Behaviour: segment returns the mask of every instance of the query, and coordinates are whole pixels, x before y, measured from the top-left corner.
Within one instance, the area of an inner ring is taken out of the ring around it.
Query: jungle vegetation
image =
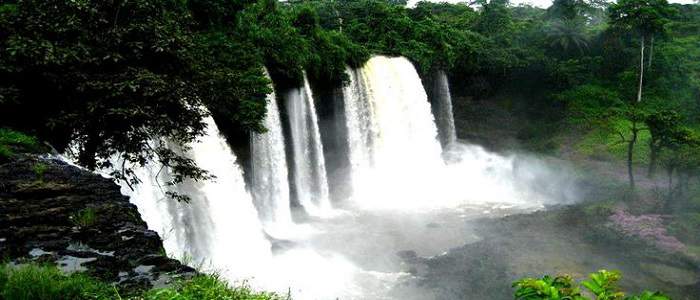
[[[604,132],[625,145],[630,187],[635,187],[634,161],[644,159],[652,176],[661,168],[668,174],[690,179],[698,170],[700,153],[697,130],[700,102],[700,6],[671,4],[663,0],[621,0],[614,2],[587,0],[556,0],[548,9],[512,4],[505,0],[483,0],[459,4],[420,2],[413,9],[396,0],[295,0],[280,2],[273,0],[147,0],[73,1],[5,0],[0,5],[0,126],[32,135],[63,152],[70,146],[82,165],[92,169],[110,167],[110,157],[121,156],[125,163],[113,174],[117,178],[138,184],[131,169],[154,158],[174,171],[173,184],[188,178],[208,179],[209,173],[155,141],[162,139],[183,146],[204,132],[203,116],[211,114],[222,127],[235,139],[249,132],[264,132],[265,96],[271,89],[262,67],[266,67],[279,87],[297,85],[305,69],[312,81],[338,86],[346,79],[345,66],[360,66],[373,54],[402,55],[414,62],[422,74],[441,69],[449,73],[455,93],[482,99],[503,91],[527,95],[528,102],[519,103],[547,123],[548,128],[571,128]],[[641,159],[639,148],[649,149]]]

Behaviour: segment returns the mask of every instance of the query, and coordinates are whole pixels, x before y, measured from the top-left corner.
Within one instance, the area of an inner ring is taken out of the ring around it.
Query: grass
[[[617,200],[608,200],[604,201],[599,201],[588,204],[582,207],[582,211],[585,216],[598,219],[602,218],[606,218],[611,215],[614,211],[615,207],[617,204]]]
[[[45,172],[47,171],[48,167],[46,164],[40,162],[36,162],[32,167],[32,171],[34,172],[37,177],[37,178],[39,181],[43,181]]]
[[[9,158],[13,156],[17,153],[29,152],[33,153],[42,151],[42,147],[36,138],[19,132],[4,128],[0,128],[0,158]]]
[[[54,267],[29,264],[30,265],[14,266],[6,265],[0,266],[0,299],[9,300],[57,300],[66,299],[85,300],[92,299],[96,300],[107,299],[120,299],[115,288],[109,285],[98,281],[86,275],[77,273],[69,276],[63,275],[58,269]]]
[[[94,208],[85,208],[75,213],[70,217],[74,225],[80,228],[86,228],[92,226],[96,222],[97,218],[97,214]]]
[[[147,300],[169,300],[173,299],[184,300],[214,299],[247,300],[274,300],[291,299],[287,296],[283,297],[273,293],[253,291],[248,285],[244,284],[237,287],[233,287],[228,284],[217,275],[200,275],[188,281],[181,282],[170,288],[150,290],[144,294],[142,299]]]
[[[272,293],[255,291],[247,285],[231,286],[217,275],[200,275],[186,281],[181,281],[168,288],[150,290],[129,298],[122,298],[119,294],[116,287],[102,282],[92,277],[79,273],[75,273],[71,275],[63,275],[56,267],[32,264],[17,266],[6,264],[0,266],[0,299],[7,300],[105,300],[109,299],[126,300],[266,300],[277,300],[290,299],[289,295],[283,296]]]

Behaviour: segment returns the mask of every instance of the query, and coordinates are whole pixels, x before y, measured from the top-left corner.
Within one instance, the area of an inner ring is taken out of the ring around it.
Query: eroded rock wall
[[[161,240],[157,233],[148,229],[134,205],[130,203],[128,197],[121,194],[119,186],[110,179],[65,163],[59,160],[32,156],[22,156],[0,165],[0,256],[15,264],[34,262],[55,264],[64,272],[86,272],[108,282],[114,282],[126,289],[155,287],[166,285],[177,278],[190,277],[195,274],[195,270],[165,256]]]

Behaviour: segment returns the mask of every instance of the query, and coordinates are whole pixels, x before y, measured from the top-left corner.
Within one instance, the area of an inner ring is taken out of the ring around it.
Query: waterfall
[[[567,171],[552,170],[545,161],[526,157],[497,155],[477,146],[456,142],[447,76],[440,72],[428,86],[433,106],[414,66],[406,58],[374,56],[360,69],[345,69],[350,80],[342,89],[342,97],[332,97],[334,114],[324,114],[326,107],[321,106],[321,126],[308,80],[305,74],[303,86],[284,92],[284,106],[279,107],[274,93],[267,96],[267,115],[263,121],[268,132],[250,135],[250,195],[246,189],[243,174],[236,157],[220,133],[212,117],[205,118],[206,132],[200,139],[181,149],[165,141],[153,141],[154,145],[164,145],[216,176],[214,180],[198,182],[186,181],[176,186],[167,186],[172,175],[155,161],[133,171],[142,182],[133,190],[123,187],[150,228],[160,233],[168,254],[177,258],[186,257],[184,263],[220,273],[233,284],[245,280],[254,287],[291,294],[298,299],[391,299],[403,294],[402,286],[415,293],[414,287],[405,285],[412,276],[404,271],[405,265],[394,253],[414,248],[421,257],[429,257],[463,242],[464,218],[479,212],[486,214],[509,212],[508,208],[539,209],[545,203],[574,202],[577,195]],[[347,162],[331,172],[347,172],[338,183],[349,187],[350,196],[343,204],[343,212],[330,213],[331,203],[324,151],[333,151],[343,149],[328,156],[330,160],[347,154]],[[292,222],[291,198],[296,199],[310,215],[323,215],[306,224]],[[165,196],[168,191],[191,196],[191,203],[180,203]],[[341,139],[325,149],[321,137]],[[453,141],[443,152],[440,137]],[[424,224],[435,224],[441,228],[437,239],[434,227]],[[342,129],[320,131],[328,127]]]
[[[328,183],[321,139],[313,96],[306,74],[304,74],[304,87],[295,88],[288,91],[285,96],[288,117],[291,134],[293,159],[294,163],[293,170],[296,195],[299,202],[307,212],[315,215],[322,214],[331,208]]]
[[[347,68],[346,71],[350,78],[350,82],[343,88],[346,122],[349,153],[350,158],[351,170],[361,170],[369,168],[373,163],[373,142],[378,139],[379,134],[377,126],[374,121],[372,104],[366,92],[366,84],[362,75],[361,71]],[[358,181],[357,177],[354,181]]]
[[[431,99],[433,103],[433,112],[436,118],[441,142],[443,146],[454,144],[457,138],[456,133],[453,112],[452,101],[449,86],[448,78],[444,71],[440,70],[433,74],[431,92]]]
[[[430,174],[444,166],[440,156],[442,151],[438,138],[438,133],[425,90],[412,63],[403,57],[391,58],[376,55],[368,61],[364,67],[358,70],[348,70],[351,81],[344,89],[344,96],[352,181],[354,198],[363,200],[365,204],[378,205],[403,201],[408,202],[423,197],[432,197],[424,187],[432,185]]]
[[[175,186],[166,186],[170,176],[168,170],[153,162],[144,167],[136,168],[135,173],[142,182],[132,190],[123,186],[122,191],[129,196],[150,228],[158,232],[164,240],[164,245],[168,254],[178,258],[185,257],[193,263],[204,267],[211,266],[231,278],[241,278],[255,273],[257,267],[271,256],[270,244],[265,238],[252,199],[246,190],[241,168],[237,164],[236,158],[211,117],[206,117],[205,122],[207,126],[205,135],[185,149],[170,148],[194,161],[197,165],[217,177],[213,180],[196,182],[189,180]],[[181,203],[166,197],[166,190],[185,194],[191,197],[190,203]]]
[[[252,183],[251,190],[264,223],[271,223],[281,227],[292,223],[290,208],[290,194],[287,165],[285,150],[285,144],[276,97],[274,91],[267,95],[267,114],[263,123],[268,132],[260,134],[255,133],[251,134],[251,159]]]
[[[438,72],[430,82],[429,89],[433,103],[431,107],[421,81],[411,62],[402,57],[390,58],[382,56],[374,56],[360,69],[347,69],[350,81],[343,89],[343,96],[350,162],[350,174],[352,190],[351,202],[367,209],[416,210],[436,209],[459,206],[466,204],[503,203],[536,207],[553,199],[575,199],[575,193],[570,193],[572,179],[564,176],[567,172],[554,172],[545,162],[522,156],[503,156],[486,151],[478,146],[462,144],[456,141],[454,121],[447,77],[444,72]],[[443,137],[446,149],[443,153],[439,137]],[[555,182],[559,183],[553,186],[547,182]],[[568,186],[561,190],[556,186]]]

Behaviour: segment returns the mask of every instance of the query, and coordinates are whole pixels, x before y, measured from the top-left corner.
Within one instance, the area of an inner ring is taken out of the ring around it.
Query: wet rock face
[[[119,283],[124,288],[145,288],[166,284],[179,277],[190,277],[196,273],[193,269],[165,256],[161,240],[157,233],[148,229],[134,205],[128,202],[128,198],[120,193],[120,188],[111,180],[60,161],[30,156],[24,156],[0,165],[0,257],[9,258],[16,263],[32,261],[55,264],[65,272],[85,271],[106,281]]]

